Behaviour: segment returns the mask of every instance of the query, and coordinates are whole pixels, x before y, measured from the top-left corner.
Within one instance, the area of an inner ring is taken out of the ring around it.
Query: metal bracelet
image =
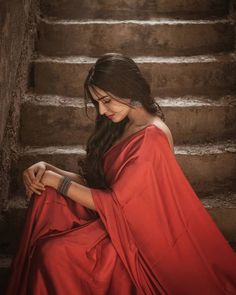
[[[58,186],[57,191],[61,194],[65,196],[67,193],[69,187],[71,183],[71,179],[67,176],[63,176],[63,177],[60,182]]]

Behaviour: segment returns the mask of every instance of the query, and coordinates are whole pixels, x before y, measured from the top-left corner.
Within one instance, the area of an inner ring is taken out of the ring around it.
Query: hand
[[[23,171],[23,180],[26,190],[26,194],[29,199],[33,193],[39,194],[40,196],[41,192],[40,190],[44,190],[45,189],[43,184],[40,182],[42,177],[46,170],[46,163],[45,163],[41,161],[31,166]]]
[[[46,170],[42,177],[41,181],[44,186],[49,186],[55,188],[53,189],[57,189],[59,185],[59,183],[61,179],[63,176],[57,173],[50,170]]]

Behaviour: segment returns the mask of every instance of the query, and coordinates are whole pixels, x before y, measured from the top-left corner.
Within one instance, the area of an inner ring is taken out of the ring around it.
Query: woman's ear
[[[130,103],[131,106],[134,107],[138,107],[142,106],[141,102],[136,100],[131,100]]]

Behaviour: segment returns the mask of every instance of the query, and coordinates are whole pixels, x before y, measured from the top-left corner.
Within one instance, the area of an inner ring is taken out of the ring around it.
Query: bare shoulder
[[[174,146],[172,134],[168,126],[160,119],[156,119],[153,123],[155,125],[163,131],[166,135],[170,145],[172,151],[174,152]]]

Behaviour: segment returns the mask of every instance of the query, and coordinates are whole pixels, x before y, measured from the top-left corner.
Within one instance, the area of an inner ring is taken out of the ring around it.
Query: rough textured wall
[[[20,100],[26,90],[29,77],[30,61],[34,47],[34,41],[36,34],[36,16],[38,13],[38,0],[0,0],[0,201],[0,208],[3,204],[3,200],[8,198],[8,191],[11,163],[17,158],[18,134],[20,104]]]
[[[235,51],[236,49],[236,0],[232,0],[231,11],[231,17],[234,22],[235,34],[235,39],[234,37],[235,43],[234,43],[235,45]],[[235,82],[236,84],[236,81]]]

